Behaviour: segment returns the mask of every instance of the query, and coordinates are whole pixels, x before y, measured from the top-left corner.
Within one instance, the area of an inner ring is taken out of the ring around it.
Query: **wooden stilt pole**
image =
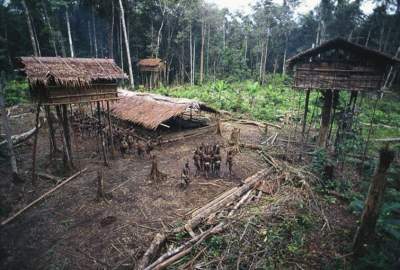
[[[54,127],[53,123],[53,119],[51,116],[51,112],[49,104],[44,106],[48,125],[49,136],[50,150],[50,160],[52,160],[54,156],[54,155],[58,150],[55,135]]]
[[[324,102],[322,109],[321,116],[321,122],[318,141],[317,144],[319,147],[324,148],[326,147],[328,133],[331,120],[332,108],[332,103],[333,95],[332,90],[325,90],[323,94]]]
[[[66,104],[64,104],[62,105],[63,123],[63,128],[67,145],[71,163],[72,164],[73,157],[72,156],[72,147],[70,131],[71,131],[69,121],[68,112],[68,108]]]
[[[107,113],[109,128],[109,132],[111,148],[111,154],[114,159],[115,157],[115,150],[113,134],[113,128],[111,119],[110,110],[109,102],[108,100],[106,104],[107,108]]]
[[[107,157],[105,144],[104,133],[102,129],[101,118],[101,114],[100,103],[101,102],[97,101],[97,105],[98,123],[98,132],[100,136],[101,140],[102,153],[104,162],[104,166],[108,166],[108,162]]]
[[[374,175],[371,182],[366,200],[364,205],[364,209],[362,215],[360,225],[357,231],[354,239],[353,250],[354,256],[358,257],[363,254],[367,245],[372,239],[375,233],[375,228],[379,214],[381,204],[386,186],[386,173],[395,156],[394,151],[389,150],[388,147],[380,150],[379,162]]]
[[[309,88],[306,92],[305,104],[303,120],[302,131],[302,139],[304,142],[305,131],[306,129],[307,119],[309,103],[309,99],[311,90]]]
[[[73,165],[71,159],[67,144],[67,140],[65,136],[65,127],[66,126],[62,125],[63,129],[62,134],[63,141],[62,139],[63,147],[63,157],[64,167],[68,169],[68,170],[72,170],[73,169]],[[61,109],[59,104],[58,106],[57,104],[56,109],[57,116],[62,123],[64,123],[63,116],[61,112]]]
[[[35,125],[36,131],[34,137],[33,149],[32,160],[32,185],[36,185],[37,176],[36,173],[36,160],[37,144],[39,130],[38,132],[39,121],[40,107],[40,102],[37,106],[36,114],[35,119]]]

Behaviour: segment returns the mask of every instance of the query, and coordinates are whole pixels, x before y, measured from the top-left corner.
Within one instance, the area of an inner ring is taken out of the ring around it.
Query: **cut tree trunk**
[[[149,247],[139,262],[137,269],[140,270],[144,269],[159,252],[161,248],[161,247],[165,242],[167,238],[165,234],[157,233]]]
[[[191,231],[199,225],[201,221],[209,217],[213,213],[218,211],[227,204],[231,203],[248,191],[258,185],[262,179],[266,177],[270,173],[272,169],[271,168],[267,168],[260,171],[244,180],[245,184],[239,187],[234,187],[231,191],[226,193],[223,198],[222,195],[210,203],[196,211],[194,216],[186,223],[185,228],[189,233]]]
[[[357,231],[354,239],[353,250],[354,256],[357,257],[361,256],[365,251],[366,246],[370,243],[372,239],[375,234],[375,229],[386,186],[386,174],[389,167],[393,160],[395,155],[393,151],[386,149],[381,149],[380,152],[379,162],[374,175],[371,182],[366,200],[364,205],[364,209],[362,214],[361,219],[360,225]]]

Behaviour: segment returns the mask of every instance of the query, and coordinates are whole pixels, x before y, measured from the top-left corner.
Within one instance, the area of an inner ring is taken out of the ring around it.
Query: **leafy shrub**
[[[4,89],[5,93],[5,100],[6,106],[12,106],[21,103],[26,102],[28,97],[28,85],[26,81],[22,81],[12,80],[7,82]]]

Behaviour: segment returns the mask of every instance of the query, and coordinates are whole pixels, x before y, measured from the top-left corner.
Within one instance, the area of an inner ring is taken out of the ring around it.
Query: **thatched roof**
[[[206,111],[215,113],[219,112],[203,103],[194,100],[179,98],[173,98],[155,94],[133,92],[125,90],[119,90],[118,93],[120,98],[119,102],[112,104],[111,111],[114,117],[140,125],[148,129],[157,129],[158,126],[164,122],[172,118],[183,114],[191,109],[195,111]]]
[[[158,58],[148,58],[146,59],[142,59],[138,62],[138,66],[141,67],[157,67],[164,64],[162,60]]]
[[[304,51],[294,56],[287,60],[288,67],[292,67],[296,64],[300,62],[300,63],[307,62],[310,57],[315,56],[327,51],[334,49],[341,49],[349,52],[355,55],[360,56],[361,59],[370,60],[383,64],[396,64],[400,63],[400,60],[393,57],[389,55],[361,45],[353,43],[341,38],[335,38],[324,43],[319,46]]]
[[[31,85],[45,85],[54,84],[60,86],[66,86],[70,87],[81,86],[85,86],[89,85],[95,81],[111,81],[128,78],[125,73],[116,65],[113,59],[83,58],[42,57],[21,57],[16,60],[23,71]]]

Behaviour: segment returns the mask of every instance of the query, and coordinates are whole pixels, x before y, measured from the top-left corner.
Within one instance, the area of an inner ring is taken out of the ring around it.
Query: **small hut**
[[[166,77],[166,66],[164,61],[158,58],[149,58],[145,59],[141,59],[138,63],[139,71],[141,76],[142,82],[142,84],[146,87],[144,88],[150,89],[155,88],[160,86],[160,84],[164,82]]]
[[[116,65],[112,59],[74,58],[48,57],[21,57],[17,59],[17,63],[21,71],[26,77],[29,84],[32,101],[37,104],[37,111],[36,122],[38,121],[38,117],[41,106],[44,106],[47,115],[49,116],[52,107],[55,107],[59,120],[62,124],[63,132],[63,138],[64,160],[71,169],[72,166],[72,153],[69,115],[68,110],[72,110],[72,104],[80,104],[84,103],[97,105],[98,127],[101,128],[100,108],[104,101],[109,109],[109,102],[114,101],[118,99],[117,86],[118,81],[127,77],[121,69]],[[49,121],[49,134],[52,147],[50,153],[52,153],[53,149],[57,149],[55,137],[51,121],[51,117],[47,117]],[[109,125],[111,129],[111,121]]]
[[[141,134],[150,137],[158,136],[162,134],[173,133],[179,131],[193,129],[210,125],[210,119],[202,115],[202,111],[211,115],[218,115],[218,111],[199,101],[181,98],[175,98],[149,93],[145,93],[133,92],[125,90],[119,90],[119,96],[122,98],[116,103],[112,104],[111,113],[113,117],[119,120],[141,128]]]
[[[311,90],[319,90],[322,92],[323,104],[320,130],[317,145],[325,148],[332,117],[333,102],[338,99],[340,91],[350,91],[351,95],[349,105],[354,110],[355,103],[359,92],[379,92],[385,83],[385,79],[388,74],[391,67],[400,61],[388,55],[348,41],[340,38],[336,38],[320,45],[320,46],[306,50],[294,56],[287,61],[288,68],[293,71],[293,86],[295,89],[306,90],[306,96],[303,123],[303,137],[307,117],[309,98]]]

